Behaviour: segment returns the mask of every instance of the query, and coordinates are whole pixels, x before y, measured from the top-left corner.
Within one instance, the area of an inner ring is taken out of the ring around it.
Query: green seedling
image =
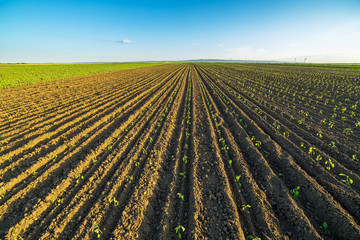
[[[251,208],[251,205],[242,205],[242,208],[241,206],[242,211],[248,210],[246,211],[249,213],[250,213],[248,209]]]
[[[308,154],[313,155],[315,155],[315,151],[313,151],[317,148],[313,147],[310,147],[308,153]]]
[[[92,163],[96,163],[97,162],[97,158],[96,157],[92,157],[91,161],[92,159]]]
[[[137,161],[135,164],[136,167],[139,167],[140,165],[139,161],[138,163]]]
[[[328,228],[328,224],[325,222],[324,221],[321,227],[325,232],[325,233],[329,233],[330,235],[330,230]]]
[[[256,147],[260,149],[261,147],[261,143],[262,145],[261,141],[256,141],[255,144]]]
[[[340,173],[339,176],[342,176],[346,178],[347,179],[342,179],[341,181],[345,183],[351,185],[349,184],[353,184],[353,180],[350,178],[349,177],[349,176],[342,173]]]
[[[95,225],[94,227],[94,231],[97,235],[97,238],[100,238],[102,233],[102,232],[99,227],[99,225]]]
[[[183,201],[184,201],[184,197],[181,193],[177,193],[178,197]]]
[[[344,134],[348,135],[353,134],[353,132],[351,128],[345,128],[343,131]]]
[[[316,160],[317,161],[323,160],[322,159],[321,155],[317,155]]]
[[[0,200],[4,198],[5,196],[6,191],[5,190],[4,186],[0,187]]]
[[[306,149],[306,147],[304,143],[302,141],[300,144],[301,148]]]
[[[115,207],[119,205],[119,203],[114,196],[110,201],[110,203],[114,202],[114,205]]]
[[[297,199],[298,195],[299,197],[299,192],[300,186],[298,186],[295,188],[290,190],[291,196],[292,194],[294,198]]]
[[[266,157],[267,159],[270,155],[270,153],[266,151],[264,151]]]
[[[185,149],[189,149],[189,148],[188,144],[185,144],[184,147]]]
[[[188,162],[187,159],[188,159],[187,155],[184,155],[183,159],[182,157],[182,161],[186,164]]]
[[[13,240],[24,240],[20,235],[16,234],[12,234],[13,238]]]
[[[34,178],[35,177],[36,179],[37,175],[36,177],[37,173],[35,170],[32,174]]]
[[[286,131],[282,134],[286,137],[289,138],[289,133],[290,132]]]
[[[251,240],[261,240],[261,238],[259,237],[253,237],[252,235],[248,235],[247,238]]]
[[[147,152],[145,148],[143,148],[142,151],[143,154],[147,155]]]
[[[234,161],[230,160],[229,161],[229,165],[232,166],[232,162]]]
[[[185,227],[181,225],[178,225],[175,229],[176,234],[177,234],[179,239],[183,238],[182,237],[181,232],[185,232]]]
[[[57,198],[53,200],[53,202],[55,205],[56,206],[57,206],[63,203],[63,199],[59,198]]]
[[[331,168],[334,168],[334,165],[331,159],[329,157],[328,161],[325,161],[325,165],[327,165],[326,169],[327,168],[329,170],[331,170]]]
[[[239,187],[240,187],[241,189],[242,185],[240,182],[241,175],[237,175],[236,178],[236,182],[237,182]]]
[[[57,158],[57,155],[51,155],[51,158],[53,162],[55,162]]]
[[[352,160],[355,161],[360,161],[357,159],[357,155],[355,154],[353,155],[352,156]]]
[[[131,183],[133,179],[133,177],[129,175],[126,177],[126,181],[129,183]]]
[[[109,141],[107,148],[108,151],[112,151],[112,144],[114,143],[110,142]]]
[[[320,139],[324,136],[321,134],[323,134],[320,130],[317,134],[317,135]]]
[[[186,178],[186,174],[185,176],[186,172],[180,172],[179,175],[185,178]]]
[[[278,174],[279,177],[283,177],[284,175],[281,173]]]
[[[80,180],[85,178],[81,175],[80,174],[76,174],[75,179],[76,179],[76,183],[79,183]]]
[[[151,143],[153,142],[153,138],[151,136],[149,139],[150,144]]]

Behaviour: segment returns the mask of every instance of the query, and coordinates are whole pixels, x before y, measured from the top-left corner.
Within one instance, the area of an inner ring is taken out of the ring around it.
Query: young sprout
[[[6,191],[5,190],[4,186],[0,187],[0,200],[4,198],[5,196]]]
[[[57,198],[53,200],[53,203],[57,206],[61,204],[62,204],[63,200],[61,198]]]
[[[286,130],[283,134],[284,136],[288,138],[289,136],[289,132],[287,131]]]
[[[301,148],[306,149],[306,147],[304,143],[302,141],[300,144]]]
[[[153,138],[151,136],[149,139],[150,144],[151,143],[153,142]]]
[[[355,161],[360,161],[357,159],[357,155],[355,154],[352,155],[352,160]]]
[[[252,235],[248,235],[247,238],[251,240],[261,240],[261,238],[259,237],[253,237]]]
[[[143,154],[147,155],[147,152],[145,148],[143,148],[142,151]]]
[[[126,181],[129,183],[131,183],[133,179],[133,177],[129,175],[126,177]]]
[[[320,139],[324,136],[321,134],[323,134],[320,130],[317,134],[317,135]]]
[[[237,175],[236,178],[236,182],[237,182],[239,187],[240,187],[241,189],[242,185],[240,182],[241,175]]]
[[[324,221],[321,227],[325,232],[326,233],[330,233],[330,230],[328,228],[328,224],[325,222]]]
[[[15,238],[12,239],[17,240],[24,240],[20,235],[16,234],[13,234],[11,235]]]
[[[181,225],[178,225],[175,229],[176,234],[178,234],[178,238],[181,239],[182,237],[181,232],[185,232],[185,227]]]
[[[184,155],[183,159],[182,157],[182,161],[186,164],[188,162],[187,159],[188,159],[187,155]]]
[[[317,155],[316,160],[317,161],[323,160],[322,159],[321,155]]]
[[[255,144],[256,147],[260,149],[261,147],[261,143],[262,145],[261,141],[256,141]]]
[[[177,193],[178,197],[183,201],[184,201],[184,197],[181,193]]]
[[[92,157],[91,161],[92,159],[92,163],[96,163],[97,162],[97,158],[96,157]]]
[[[233,161],[231,160],[229,160],[229,165],[231,166]]]
[[[349,177],[349,176],[342,173],[340,173],[339,176],[342,176],[347,178],[345,179],[340,180],[345,183],[351,185],[349,184],[353,184],[353,180],[350,178]]]
[[[185,178],[186,178],[186,174],[185,176],[186,172],[180,172],[179,175]]]
[[[295,188],[290,190],[291,195],[293,195],[296,200],[299,195],[299,192],[300,186],[298,186]]]
[[[36,178],[37,172],[35,171],[31,174]]]
[[[314,150],[317,148],[314,147],[310,147],[308,153],[308,154],[312,155],[316,155],[315,154]]]
[[[351,128],[345,128],[343,131],[344,134],[348,135],[353,134],[353,132]]]
[[[248,209],[252,207],[249,205],[242,205],[241,210],[242,208],[242,212],[243,211],[247,210],[248,213],[250,213]]]
[[[80,180],[85,178],[81,175],[80,174],[76,174],[75,179],[76,179],[76,183],[79,183]]]
[[[329,170],[331,170],[331,168],[334,168],[334,165],[331,159],[329,157],[328,161],[325,161],[325,165],[327,165],[326,169],[327,168]]]
[[[139,161],[138,163],[137,161],[135,164],[136,167],[139,167],[140,165]]]
[[[266,157],[268,158],[270,155],[270,153],[266,151],[264,151]]]
[[[279,177],[283,177],[284,175],[281,173],[278,174]]]
[[[94,227],[94,231],[97,235],[97,238],[100,238],[102,233],[102,232],[99,227],[99,225],[95,225]]]
[[[114,196],[110,201],[110,203],[114,202],[114,205],[115,207],[119,205],[119,203]]]

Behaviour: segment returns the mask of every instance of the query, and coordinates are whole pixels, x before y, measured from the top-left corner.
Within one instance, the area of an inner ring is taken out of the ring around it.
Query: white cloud
[[[105,39],[108,41],[119,43],[128,44],[132,44],[133,42],[132,41],[127,39],[121,40],[109,39]]]

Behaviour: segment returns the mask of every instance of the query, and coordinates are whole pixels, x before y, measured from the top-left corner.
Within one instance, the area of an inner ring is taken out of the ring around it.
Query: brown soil
[[[353,125],[360,110],[353,107],[359,100],[359,89],[346,88],[347,96],[339,87],[360,76],[358,71],[259,65],[225,64],[176,64],[135,69],[1,90],[0,113],[0,239],[180,239],[207,239],[249,239],[258,237],[264,239],[360,239],[360,197],[359,130]],[[302,88],[303,78],[315,84],[309,89]],[[325,76],[332,81],[326,84],[315,82]],[[325,118],[335,125],[330,128],[320,122]],[[294,197],[293,189],[298,186],[299,195]],[[352,128],[352,134],[342,132],[346,128]],[[328,158],[335,166],[328,169]],[[326,89],[338,91],[336,96]]]

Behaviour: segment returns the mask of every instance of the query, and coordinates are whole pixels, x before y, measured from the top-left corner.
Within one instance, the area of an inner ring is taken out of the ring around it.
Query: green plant
[[[97,235],[97,238],[100,238],[102,233],[102,232],[99,227],[99,225],[95,225],[94,227],[94,231]]]
[[[262,145],[261,141],[256,141],[255,144],[256,147],[260,149],[261,147],[261,143]]]
[[[53,200],[53,203],[57,206],[63,203],[63,200],[61,198],[57,198]]]
[[[312,155],[316,155],[315,154],[314,150],[317,148],[314,147],[310,147],[308,153],[308,154]]]
[[[115,207],[119,205],[119,203],[114,196],[110,201],[110,203],[114,202],[114,205]]]
[[[145,148],[143,148],[142,151],[143,154],[147,155],[147,152]]]
[[[281,173],[278,174],[279,177],[283,177],[284,175]]]
[[[295,188],[290,190],[291,195],[292,195],[296,200],[299,195],[299,192],[300,186],[298,186]]]
[[[301,148],[306,149],[305,145],[302,141],[300,144]]]
[[[129,183],[131,183],[133,179],[133,177],[129,175],[126,177],[126,181]]]
[[[268,158],[270,155],[270,153],[266,151],[264,151],[266,157]]]
[[[151,143],[153,142],[153,138],[151,136],[149,139],[150,144]]]
[[[322,159],[321,155],[317,155],[316,160],[317,161],[323,160]]]
[[[317,135],[320,139],[324,136],[321,134],[323,134],[320,130],[317,134]]]
[[[229,160],[229,165],[231,166],[233,161],[231,160]]]
[[[91,161],[92,159],[92,163],[96,163],[97,162],[97,158],[96,157],[92,157]]]
[[[328,228],[328,224],[325,222],[324,221],[321,227],[326,233],[331,233],[329,229]]]
[[[345,128],[343,131],[344,134],[348,135],[353,134],[353,132],[351,128]]]
[[[184,201],[184,197],[181,193],[177,193],[178,197],[183,201]]]
[[[139,167],[140,165],[139,161],[138,163],[137,161],[135,164],[136,167]]]
[[[182,237],[181,232],[185,232],[185,227],[181,225],[178,225],[175,229],[176,234],[177,234],[179,239],[183,238]]]
[[[241,175],[237,175],[236,178],[236,182],[237,182],[239,187],[240,187],[241,189],[242,185],[240,182]]]
[[[16,234],[12,234],[13,238],[13,240],[24,240],[20,235]]]
[[[357,155],[355,154],[352,155],[352,160],[355,161],[360,161],[357,159]]]
[[[261,240],[261,238],[259,237],[253,237],[252,235],[248,235],[247,238],[253,240]]]
[[[186,174],[185,176],[186,172],[180,172],[179,175],[185,178],[186,178]]]
[[[34,178],[35,177],[36,179],[37,175],[36,177],[37,173],[35,170],[32,174]]]
[[[80,174],[76,174],[75,179],[76,179],[76,183],[79,183],[80,180],[85,178],[81,175]]]
[[[349,177],[349,176],[342,173],[340,173],[339,176],[342,176],[347,178],[345,179],[340,180],[345,183],[351,185],[349,184],[353,184],[353,180],[350,178]]]
[[[242,211],[248,210],[247,211],[249,214],[249,210],[248,209],[252,207],[249,205],[242,205],[241,207]]]
[[[6,191],[5,190],[4,186],[0,187],[0,200],[4,198],[5,196]]]
[[[187,155],[184,155],[183,159],[182,157],[182,161],[186,164],[188,162],[187,159],[188,159]]]
[[[329,170],[331,170],[331,168],[334,168],[334,165],[331,159],[329,157],[328,161],[325,161],[325,165],[327,165],[326,169],[327,168]]]
[[[335,142],[333,141],[330,141],[332,142],[328,145],[332,148],[336,148]]]
[[[288,138],[289,138],[289,133],[290,132],[286,131],[282,133],[284,134],[283,135]]]

